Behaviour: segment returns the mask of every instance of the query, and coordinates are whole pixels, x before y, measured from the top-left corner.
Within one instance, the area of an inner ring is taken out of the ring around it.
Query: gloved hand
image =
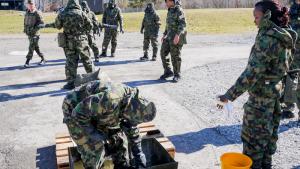
[[[140,31],[141,34],[144,34],[144,32],[142,28]]]
[[[46,25],[44,24],[40,24],[36,26],[40,29],[45,28]]]
[[[228,99],[225,95],[222,95],[218,96],[219,101],[223,103],[228,103],[229,100]],[[219,109],[223,109],[223,105],[219,104],[217,104],[217,108]]]
[[[124,33],[124,32],[123,28],[120,28],[120,31],[123,35]]]

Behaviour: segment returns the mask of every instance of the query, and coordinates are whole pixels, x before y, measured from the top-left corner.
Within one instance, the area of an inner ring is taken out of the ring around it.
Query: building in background
[[[42,11],[45,12],[57,11],[60,8],[66,6],[68,0],[34,0],[37,8]],[[0,10],[25,10],[26,8],[26,6],[27,0],[0,0]],[[98,14],[101,13],[103,13],[104,9],[104,4],[108,2],[108,0],[85,0],[87,1],[89,6],[92,11]],[[80,2],[83,0],[79,0]]]
[[[0,10],[25,10],[24,0],[0,0]]]

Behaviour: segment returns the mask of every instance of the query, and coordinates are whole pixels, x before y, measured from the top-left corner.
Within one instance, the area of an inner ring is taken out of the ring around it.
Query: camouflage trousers
[[[105,30],[103,42],[102,47],[102,52],[107,52],[107,49],[110,42],[111,42],[111,53],[115,53],[117,45],[117,43],[118,31],[116,30],[106,28]]]
[[[125,134],[122,132],[112,134],[102,131],[96,130],[90,133],[82,134],[79,127],[71,120],[67,124],[70,134],[72,138],[77,145],[77,148],[81,156],[82,161],[85,169],[102,169],[104,166],[105,156],[111,156],[115,167],[117,169],[120,167],[128,165],[129,162],[128,157],[128,143]]]
[[[74,81],[76,78],[78,65],[79,59],[80,59],[87,73],[90,73],[94,71],[94,66],[92,61],[90,55],[89,47],[87,41],[83,41],[69,40],[67,42],[67,47],[64,48],[64,52],[66,56],[66,61],[65,70],[66,78],[69,84],[70,83],[74,83]]]
[[[241,137],[243,144],[243,153],[249,156],[253,160],[253,164],[252,169],[260,169],[265,167],[263,166],[270,166],[272,162],[272,156],[275,152],[277,148],[278,132],[281,116],[281,111],[280,107],[279,98],[266,98],[250,96],[247,102],[244,106],[244,113]]]
[[[97,58],[99,57],[99,50],[96,43],[95,44],[95,39],[93,34],[88,34],[88,37],[89,45],[92,50],[94,54],[94,57]]]
[[[40,50],[39,43],[39,36],[37,35],[33,36],[28,36],[29,42],[29,50],[27,55],[26,58],[30,60],[32,59],[34,51],[36,51],[36,52],[40,58],[41,57],[43,59],[44,59],[44,55],[43,54]]]
[[[298,108],[299,109],[300,109],[300,80],[298,76],[298,84],[294,82],[293,84],[292,80],[290,83],[286,83],[286,88],[295,88],[297,84],[297,87],[296,92],[293,90],[290,91],[293,96],[293,98],[287,99],[284,98],[284,102],[285,106],[283,107],[283,111],[288,111],[292,112],[294,111],[296,106],[295,107],[295,102]],[[300,115],[300,111],[299,110],[299,115]]]
[[[182,61],[181,56],[181,52],[183,45],[177,44],[179,45],[174,45],[172,40],[165,39],[162,44],[160,54],[161,54],[161,58],[163,66],[165,72],[171,70],[170,64],[170,60],[169,53],[171,56],[172,64],[173,66],[173,70],[175,75],[180,75],[181,69],[181,63]]]
[[[155,58],[157,57],[158,47],[158,37],[153,36],[144,34],[144,40],[143,45],[144,55],[147,56],[148,56],[148,52],[150,44],[150,42],[153,48],[153,53],[152,57]]]

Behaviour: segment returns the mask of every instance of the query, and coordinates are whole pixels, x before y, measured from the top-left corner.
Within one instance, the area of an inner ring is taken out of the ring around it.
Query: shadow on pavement
[[[135,60],[130,60],[114,61],[101,61],[101,59],[99,63],[93,63],[97,66],[107,66],[120,65],[127,64],[136,63],[145,62],[137,59]]]
[[[136,87],[150,85],[161,84],[170,82],[172,81],[166,80],[139,80],[141,81],[137,81],[125,82],[123,83],[131,87]]]
[[[0,72],[2,71],[6,71],[21,70],[27,69],[38,68],[48,67],[52,66],[56,66],[65,65],[65,59],[60,59],[56,60],[48,60],[46,64],[44,65],[38,65],[37,61],[36,63],[30,63],[30,68],[24,68],[23,65],[14,66],[8,67],[0,67]]]
[[[65,90],[53,90],[55,91],[50,91],[42,92],[27,94],[16,95],[14,96],[7,93],[0,93],[0,102],[5,102],[13,100],[19,100],[29,98],[38,97],[48,95],[50,95],[50,97],[60,96],[56,94],[66,94],[69,92]]]
[[[206,128],[197,132],[194,132],[186,133],[178,135],[170,136],[168,137],[176,147],[176,152],[182,153],[189,154],[202,150],[207,145],[213,145],[217,147],[235,144],[241,144],[242,142],[240,138],[241,125],[230,125],[228,126],[219,126],[211,128]],[[279,134],[284,132],[292,128],[299,127],[298,121],[290,121],[289,123],[285,124],[281,124],[279,130]]]
[[[300,165],[296,166],[295,166],[290,169],[300,169]]]
[[[52,80],[54,81],[40,82],[31,83],[23,84],[8,85],[6,86],[0,86],[0,91],[11,90],[24,89],[36,87],[44,87],[44,85],[57,83],[61,83],[67,81],[65,80]]]
[[[55,149],[55,145],[50,146],[41,148],[38,148],[36,154],[36,168],[41,169],[56,169],[56,160]]]

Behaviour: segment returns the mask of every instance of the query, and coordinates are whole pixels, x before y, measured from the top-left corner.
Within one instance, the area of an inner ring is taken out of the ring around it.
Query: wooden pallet
[[[70,133],[57,133],[56,136],[55,140],[56,144],[56,150],[57,168],[60,169],[68,169],[70,168],[69,163],[69,157],[68,148],[76,146],[73,142],[69,134]],[[159,131],[154,124],[150,122],[151,123],[145,123],[138,125],[139,130],[141,135],[143,139],[150,138],[156,138],[159,143],[166,149],[172,158],[176,157],[175,156],[175,146],[170,142],[168,138],[164,137],[165,136],[161,133],[156,131]],[[154,134],[148,135],[152,132],[155,131]]]

